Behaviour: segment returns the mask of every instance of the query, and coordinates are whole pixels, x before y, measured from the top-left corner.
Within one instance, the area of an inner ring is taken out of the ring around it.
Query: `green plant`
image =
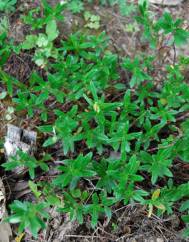
[[[17,0],[1,0],[0,3],[0,11],[5,12],[10,12],[15,10],[15,5],[17,2]]]
[[[79,13],[84,10],[83,2],[79,0],[72,0],[70,1],[69,1],[67,5],[68,9],[74,13]]]
[[[150,155],[146,152],[145,151],[141,152],[141,158],[144,164],[141,168],[142,169],[147,170],[152,176],[151,180],[153,185],[154,184],[155,184],[158,178],[159,177],[163,177],[165,176],[172,177],[173,175],[169,168],[172,162],[171,158],[170,160],[171,148],[166,148],[168,149],[160,150],[159,150],[157,154],[152,156]]]
[[[119,8],[121,15],[125,16],[129,16],[131,14],[136,10],[136,6],[131,2],[133,1],[127,2],[129,1],[119,0],[118,1]]]
[[[148,10],[148,6],[147,1],[143,1],[143,3],[138,5],[140,6],[139,7],[140,15],[136,16],[136,21],[143,26],[144,30],[143,34],[143,38],[149,41],[150,45],[154,47],[159,45],[159,47],[162,43],[166,43],[169,47],[171,45],[176,45],[178,46],[184,43],[186,43],[187,39],[189,36],[189,32],[185,29],[182,27],[183,23],[184,22],[180,19],[174,20],[171,15],[170,13],[166,12],[156,21],[153,20],[153,16],[151,16]]]
[[[22,49],[27,50],[32,49],[36,47],[35,53],[33,59],[37,65],[43,68],[44,68],[47,63],[47,59],[51,57],[56,59],[58,55],[58,52],[56,48],[54,48],[53,43],[53,41],[57,38],[59,33],[57,29],[56,21],[55,20],[51,20],[47,23],[46,28],[46,32],[45,34],[41,33],[38,36],[34,35],[30,35],[26,36],[26,40],[24,41],[22,45]]]
[[[52,20],[61,21],[63,21],[64,17],[63,18],[62,11],[65,9],[64,4],[59,3],[52,8],[51,5],[48,4],[46,0],[41,0],[41,4],[43,9],[43,14],[44,15],[38,16],[40,12],[40,8],[39,7],[31,10],[29,12],[27,15],[23,15],[22,18],[25,23],[31,26],[33,30],[38,29],[42,29],[45,24],[46,26],[48,22],[52,22]]]
[[[57,168],[63,173],[62,175],[58,175],[56,179],[53,181],[56,186],[64,187],[68,185],[69,184],[71,190],[76,188],[77,186],[78,181],[83,177],[91,177],[95,175],[95,170],[94,172],[92,167],[90,167],[90,166],[92,155],[92,153],[90,153],[84,157],[83,155],[79,155],[76,159],[72,160],[64,160],[64,165]]]
[[[7,34],[9,30],[10,26],[9,20],[8,17],[4,16],[5,17],[0,18],[0,35],[4,33],[6,33]]]
[[[153,57],[147,57],[147,59],[146,60],[136,56],[133,61],[128,58],[125,59],[123,63],[123,67],[132,72],[132,77],[130,82],[130,86],[133,87],[147,80],[152,80],[152,77],[149,75],[148,74],[146,70],[150,68],[151,66],[152,60],[153,62]],[[145,68],[145,72],[144,70]]]
[[[169,40],[169,44],[175,43],[176,46],[180,45],[184,43],[186,43],[187,39],[189,36],[189,32],[182,27],[183,21],[180,19],[174,20],[169,12],[165,12],[162,17],[158,20],[155,26],[156,31],[158,31],[163,30],[165,35],[172,34],[172,38]]]
[[[146,44],[150,51],[146,53],[138,52],[136,56],[132,57],[121,58],[109,51],[105,32],[95,36],[81,34],[81,32],[74,33],[60,41],[55,14],[50,11],[50,7],[43,1],[46,14],[36,24],[30,17],[25,19],[35,28],[39,29],[39,34],[29,34],[21,45],[23,50],[33,55],[33,60],[45,71],[42,76],[38,70],[33,71],[28,81],[23,83],[11,77],[1,69],[0,76],[2,83],[6,88],[7,98],[12,98],[16,114],[24,113],[23,117],[32,120],[37,117],[37,128],[43,145],[41,149],[53,156],[53,160],[58,159],[58,164],[53,164],[57,173],[52,179],[47,172],[49,164],[52,160],[49,156],[35,158],[20,152],[8,162],[3,164],[4,169],[10,171],[21,165],[28,168],[30,177],[29,186],[38,203],[34,204],[17,202],[13,203],[11,208],[14,214],[8,221],[21,223],[20,231],[28,227],[36,238],[37,232],[45,226],[40,217],[48,217],[43,212],[45,207],[54,206],[62,213],[68,213],[71,219],[76,220],[83,224],[85,216],[91,217],[92,228],[98,225],[98,221],[105,216],[107,221],[111,220],[115,206],[139,203],[147,208],[149,217],[156,211],[157,215],[170,214],[174,212],[173,206],[180,208],[183,220],[188,224],[188,212],[189,183],[182,180],[177,181],[175,166],[178,162],[179,167],[188,165],[189,159],[189,123],[188,119],[189,105],[189,86],[185,79],[183,70],[189,65],[188,57],[176,58],[171,62],[166,60],[162,61],[159,50],[165,46],[172,48],[186,41],[188,33],[182,26],[182,22],[174,19],[166,13],[158,19],[154,21],[148,10],[146,2],[140,5],[137,20],[144,30],[139,41],[142,45]],[[45,175],[45,181],[39,181],[35,176],[36,168]],[[154,78],[161,76],[159,86],[155,83]],[[42,215],[38,214],[37,207],[41,205]],[[121,75],[120,69],[126,74],[127,79]],[[32,225],[33,214],[38,216]],[[184,235],[188,237],[188,225]],[[161,63],[163,74],[158,69]],[[33,211],[32,217],[25,217]]]
[[[24,167],[28,169],[30,177],[33,179],[35,178],[35,169],[38,167],[40,167],[42,170],[47,172],[48,170],[48,166],[45,162],[47,159],[48,161],[50,157],[48,155],[43,157],[44,158],[40,160],[36,160],[33,156],[29,156],[28,154],[21,151],[18,151],[16,156],[10,157],[9,161],[1,165],[8,171],[13,170],[18,167]]]
[[[4,30],[3,28],[3,33],[0,34],[0,49],[1,47],[0,52],[1,55],[0,60],[0,66],[3,66],[6,62],[8,58],[10,55],[11,51],[11,47],[9,43],[7,43],[7,34]]]
[[[188,238],[189,234],[189,212],[187,212],[187,214],[182,216],[182,220],[186,223],[186,227],[183,233],[183,236],[186,238]],[[188,200],[184,202],[183,202],[180,208],[180,212],[184,212],[189,210],[189,200]]]
[[[29,229],[32,233],[35,238],[37,238],[38,233],[41,228],[44,229],[45,227],[45,223],[43,220],[43,219],[47,219],[49,217],[47,211],[46,213],[45,208],[48,206],[44,203],[41,203],[33,204],[29,202],[21,202],[17,200],[15,200],[10,206],[11,209],[13,214],[7,219],[7,221],[13,224],[18,223],[20,223],[18,230],[19,233],[23,232],[24,229]]]
[[[86,22],[87,22],[85,26],[92,29],[99,29],[100,25],[100,16],[91,14],[89,11],[85,11],[87,12],[84,12],[84,17]]]

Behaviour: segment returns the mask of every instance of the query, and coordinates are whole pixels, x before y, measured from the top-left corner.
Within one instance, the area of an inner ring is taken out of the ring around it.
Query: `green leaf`
[[[58,36],[59,34],[59,30],[58,32],[56,21],[53,19],[47,23],[46,28],[46,33],[48,37],[48,40],[51,41],[55,40]]]
[[[80,0],[71,0],[71,1],[68,5],[68,9],[72,11],[74,13],[79,13],[84,9],[83,4]]]
[[[21,47],[22,45],[22,49],[27,50],[34,48],[36,45],[36,43],[38,39],[36,35],[27,35],[25,40],[22,44]]]
[[[17,200],[15,200],[10,206],[11,209],[13,214],[9,217],[7,219],[8,222],[13,223],[20,223],[19,228],[19,233],[22,233],[24,229],[29,229],[34,237],[37,238],[38,231],[41,229],[44,229],[45,225],[44,221],[42,220],[48,218],[48,215],[45,210],[47,208],[47,204],[43,203],[39,203],[21,202]]]
[[[51,125],[42,125],[44,126],[39,126],[38,129],[42,132],[53,132],[53,126]]]
[[[189,215],[184,215],[183,214],[182,219],[185,223],[189,223]]]
[[[37,184],[33,183],[35,182],[29,181],[29,186],[31,190],[34,194],[36,197],[37,198],[39,198],[41,196],[41,192],[38,191],[38,189]]]
[[[177,29],[174,34],[174,40],[176,45],[179,46],[183,44],[187,43],[188,38],[189,36],[189,32],[182,29]]]
[[[0,100],[4,99],[7,95],[7,93],[8,92],[4,91],[0,93]]]
[[[17,2],[17,0],[0,0],[0,11],[10,12],[15,10],[15,6],[14,6]]]
[[[54,136],[49,138],[43,143],[43,147],[47,147],[56,143],[57,143],[58,139],[56,136]]]
[[[37,38],[36,43],[36,45],[39,47],[47,47],[48,43],[49,43],[47,38],[45,34],[41,34],[41,32]]]
[[[188,210],[189,208],[189,200],[188,200],[184,202],[183,202],[179,210],[182,212]]]

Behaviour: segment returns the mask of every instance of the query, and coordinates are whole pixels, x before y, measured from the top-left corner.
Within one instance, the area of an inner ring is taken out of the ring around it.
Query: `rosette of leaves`
[[[35,48],[35,53],[33,57],[33,59],[37,66],[43,67],[47,64],[48,58],[50,58],[51,57],[56,59],[58,55],[58,50],[54,47],[53,42],[58,36],[59,32],[57,28],[57,25],[55,20],[51,20],[47,23],[46,28],[46,32],[44,33],[40,33],[37,35],[27,35],[25,40],[22,45],[22,49],[27,50]]]

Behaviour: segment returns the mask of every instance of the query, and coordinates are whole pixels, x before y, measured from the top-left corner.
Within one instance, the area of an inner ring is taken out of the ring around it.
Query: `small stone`
[[[160,238],[157,238],[156,242],[164,242],[164,239]]]
[[[7,157],[8,162],[9,157],[14,156],[16,155],[18,150],[20,150],[25,153],[27,153],[31,155],[33,155],[36,147],[36,143],[37,133],[32,131],[27,131],[29,130],[22,129],[13,125],[9,124],[7,127],[7,135],[5,138],[4,148],[6,157]],[[20,176],[24,175],[27,171],[28,170],[25,166],[22,166],[15,168],[13,173],[14,173],[15,176]]]

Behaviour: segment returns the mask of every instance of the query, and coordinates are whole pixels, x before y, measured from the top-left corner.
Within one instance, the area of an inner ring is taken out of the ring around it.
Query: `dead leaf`
[[[21,242],[25,234],[26,233],[22,233],[16,237],[15,240],[17,242]]]

